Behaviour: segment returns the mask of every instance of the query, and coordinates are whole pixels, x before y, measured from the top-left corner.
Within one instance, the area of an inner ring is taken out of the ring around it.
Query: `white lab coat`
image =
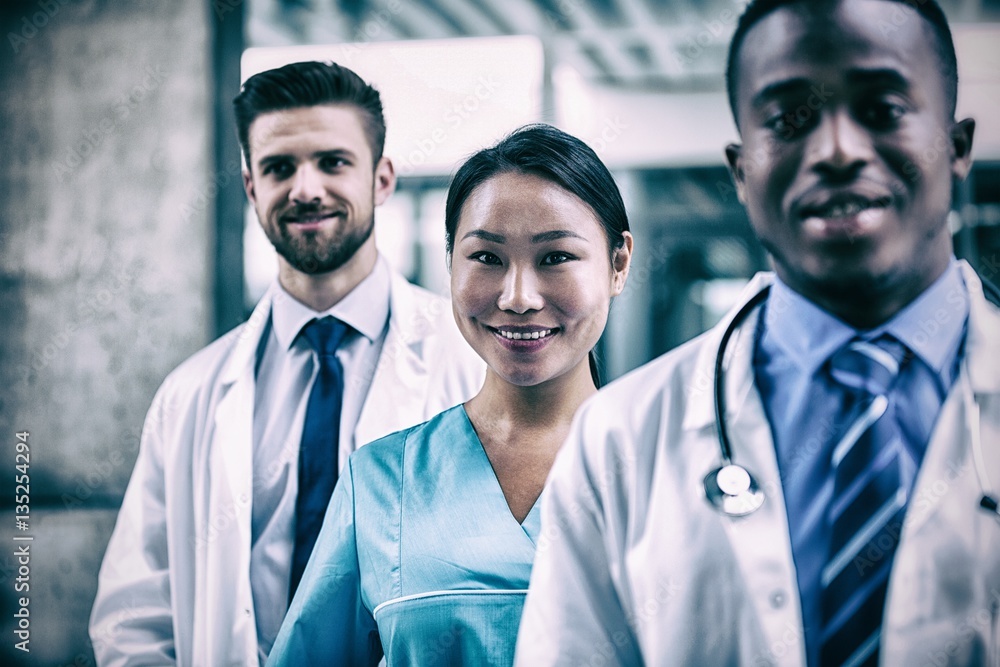
[[[258,646],[250,577],[253,417],[256,351],[269,318],[273,289],[260,301],[248,321],[188,359],[167,377],[156,395],[144,425],[140,451],[100,573],[98,592],[91,618],[90,632],[98,665],[176,665],[215,667],[258,664]],[[448,301],[415,286],[394,273],[391,283],[390,322],[378,365],[354,433],[359,444],[418,423],[473,396],[481,387],[486,367],[460,336]]]
[[[521,667],[556,665],[781,665],[805,667],[801,612],[783,495],[770,428],[753,381],[752,355],[758,310],[733,334],[726,360],[727,421],[735,460],[754,474],[767,496],[762,508],[743,519],[719,514],[705,498],[703,478],[721,463],[714,413],[713,366],[721,334],[736,309],[717,328],[603,389],[582,408],[551,473],[543,505],[543,525],[520,631],[515,664]],[[917,479],[892,572],[883,628],[882,665],[892,666],[997,665],[1000,598],[1000,522],[978,507],[983,490],[973,465],[964,378],[956,382],[942,408]],[[963,262],[963,274],[971,295],[966,372],[981,412],[979,428],[995,493],[1000,482],[1000,311],[983,298],[981,282]],[[740,306],[772,278],[764,273],[753,280]]]

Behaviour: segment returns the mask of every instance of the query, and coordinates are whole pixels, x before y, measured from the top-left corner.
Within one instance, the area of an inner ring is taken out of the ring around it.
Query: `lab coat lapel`
[[[370,387],[355,430],[355,445],[361,446],[397,430],[399,425],[411,425],[420,423],[430,416],[424,414],[429,375],[423,353],[423,341],[429,335],[430,320],[428,314],[421,312],[421,307],[406,297],[413,294],[403,277],[393,273],[391,285],[389,328]]]
[[[759,509],[744,517],[729,517],[718,513],[753,608],[752,616],[759,621],[765,640],[760,650],[774,660],[774,664],[805,667],[805,655],[797,581],[793,563],[786,512],[771,430],[758,392],[754,386],[752,362],[756,326],[761,311],[757,308],[730,338],[724,366],[727,409],[726,420],[734,461],[748,470],[765,493],[765,501]],[[699,360],[699,377],[713,378],[715,354],[721,338],[723,323]],[[699,414],[691,419],[714,429],[714,398],[697,402]],[[737,308],[753,296],[770,281],[768,276],[758,275],[748,286]],[[713,436],[714,451],[711,462],[704,467],[705,475],[720,464],[716,440]],[[711,397],[712,381],[706,383],[707,396]]]
[[[972,639],[979,632],[989,641],[989,625],[970,622],[994,611],[1000,592],[1000,534],[994,519],[978,507],[982,492],[973,457],[966,391],[970,385],[980,410],[980,430],[986,469],[995,488],[1000,475],[1000,356],[996,340],[1000,339],[1000,314],[983,299],[980,281],[963,261],[963,273],[971,300],[965,364],[939,415],[910,500],[900,542],[893,565],[882,640],[885,664],[912,664],[917,658],[943,665],[966,664],[975,657]]]
[[[193,474],[201,478],[193,485],[197,496],[195,506],[207,509],[198,528],[197,551],[205,566],[198,569],[197,591],[204,599],[195,608],[206,614],[206,618],[196,619],[194,627],[203,631],[203,644],[194,653],[204,656],[208,664],[228,664],[257,652],[256,626],[249,577],[252,499],[253,421],[256,352],[262,336],[267,331],[273,294],[273,287],[258,304],[247,323],[234,334],[237,339],[227,362],[220,373],[210,441],[198,454]],[[217,619],[236,619],[232,627],[213,627]],[[243,651],[239,654],[227,655],[227,651]]]
[[[961,367],[960,376],[951,389],[937,420],[920,469],[908,507],[902,540],[915,539],[924,531],[936,529],[924,525],[954,502],[966,503],[974,495],[973,507],[978,503],[979,485],[972,456],[965,392],[969,386],[980,406],[980,431],[989,470],[997,471],[993,476],[1000,476],[1000,454],[995,443],[1000,442],[1000,426],[998,422],[1000,394],[1000,315],[983,297],[981,282],[969,265],[962,261],[963,276],[970,293],[970,315],[965,350],[966,360]]]
[[[758,510],[742,518],[723,520],[730,543],[748,587],[748,593],[776,663],[786,665],[806,665],[797,581],[793,562],[786,511],[771,430],[758,392],[753,383],[752,355],[758,310],[732,339],[733,354],[728,366],[726,390],[727,400],[727,424],[735,459],[755,477],[765,495],[765,501]],[[772,651],[777,644],[784,648],[780,651]]]

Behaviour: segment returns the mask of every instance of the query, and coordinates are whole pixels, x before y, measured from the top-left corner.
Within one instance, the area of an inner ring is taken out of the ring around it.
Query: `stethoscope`
[[[725,421],[724,369],[723,364],[726,350],[731,337],[753,310],[767,299],[771,286],[766,286],[739,309],[723,333],[716,356],[714,367],[714,391],[715,415],[722,465],[708,473],[704,479],[705,494],[710,503],[720,512],[731,517],[741,517],[752,513],[761,507],[765,500],[765,494],[754,477],[747,469],[733,461],[732,448]],[[971,435],[975,471],[983,493],[978,506],[1000,521],[1000,502],[990,483],[986,468],[981,439],[980,411],[973,395],[966,358],[964,372],[961,373],[968,428]]]

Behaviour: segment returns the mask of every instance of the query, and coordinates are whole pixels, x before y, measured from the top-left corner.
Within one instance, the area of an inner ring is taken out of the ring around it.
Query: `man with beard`
[[[539,546],[520,630],[516,664],[528,667],[551,665],[993,665],[997,662],[1000,607],[1000,311],[972,267],[954,258],[948,221],[954,186],[970,169],[974,122],[956,119],[957,69],[952,37],[943,13],[934,0],[754,0],[739,21],[730,49],[727,91],[742,142],[726,149],[732,174],[755,233],[770,253],[775,272],[758,275],[718,327],[605,388],[578,412],[569,438],[550,474]]]
[[[484,366],[459,334],[447,301],[406,282],[378,254],[373,235],[374,209],[388,198],[396,185],[392,162],[382,155],[385,128],[379,94],[352,71],[334,64],[304,61],[248,78],[233,104],[245,160],[244,187],[265,232],[278,252],[279,275],[247,322],[188,359],[164,381],[147,416],[139,454],[103,564],[91,622],[91,639],[100,665],[263,665],[312,549],[339,470],[355,447],[422,421],[471,397],[481,386]]]

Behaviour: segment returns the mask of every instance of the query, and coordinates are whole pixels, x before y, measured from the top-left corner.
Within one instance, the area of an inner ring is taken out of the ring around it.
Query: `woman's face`
[[[476,187],[463,205],[456,230],[451,269],[452,298],[455,317],[465,338],[496,375],[517,386],[532,386],[557,378],[587,362],[587,356],[605,328],[611,298],[622,291],[627,273],[631,247],[630,235],[625,248],[617,251],[613,268],[607,237],[593,210],[576,196],[552,182],[535,175],[505,173],[493,177]]]

